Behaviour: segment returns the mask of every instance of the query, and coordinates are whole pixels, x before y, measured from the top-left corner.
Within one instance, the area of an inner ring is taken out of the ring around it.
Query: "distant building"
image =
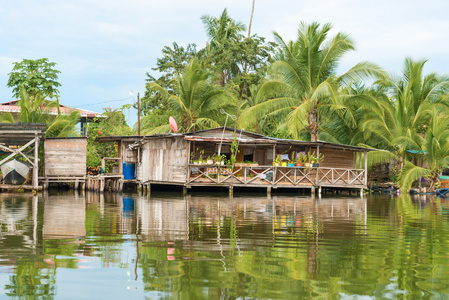
[[[79,109],[60,104],[59,108],[60,114],[69,114],[77,110],[80,114],[80,130],[85,137],[87,134],[87,123],[92,122],[95,118],[99,118],[103,117],[102,114],[87,110]],[[16,104],[18,104],[19,100],[16,100],[8,102],[0,103],[0,113],[6,112],[10,112],[13,116],[15,121],[17,121],[19,112],[20,112],[20,107]],[[57,108],[53,108],[49,113],[56,116],[58,112]]]

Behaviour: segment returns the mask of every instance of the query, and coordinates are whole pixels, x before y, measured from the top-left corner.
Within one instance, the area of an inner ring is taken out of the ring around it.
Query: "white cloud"
[[[163,1],[147,0],[108,1],[104,0],[70,0],[66,1],[48,0],[39,1],[22,0],[18,1],[2,1],[0,8],[0,42],[3,46],[0,61],[0,96],[2,101],[9,101],[11,93],[5,86],[13,62],[26,58],[46,57],[58,63],[58,67],[61,71],[61,94],[63,103],[76,106],[81,101],[92,102],[119,99],[131,89],[144,89],[146,70],[151,72],[163,46],[170,45],[175,41],[179,44],[195,43],[200,47],[204,46],[206,37],[200,18],[204,15],[218,16],[226,7],[231,17],[248,25],[252,0],[232,0],[224,1],[194,0],[190,1],[170,0]],[[272,40],[272,31],[276,31],[287,40],[295,38],[300,21],[332,22],[334,29],[331,34],[342,31],[350,35],[356,43],[357,51],[349,54],[342,60],[342,69],[346,69],[359,61],[368,60],[379,64],[387,70],[399,72],[405,57],[429,59],[428,70],[446,74],[449,64],[446,54],[449,49],[449,22],[446,16],[449,6],[449,1],[365,1],[347,0],[335,1],[327,0],[303,1],[279,0],[275,3],[271,0],[256,0],[252,32]]]

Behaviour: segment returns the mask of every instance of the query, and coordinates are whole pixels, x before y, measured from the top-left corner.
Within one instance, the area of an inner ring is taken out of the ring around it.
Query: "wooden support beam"
[[[33,177],[32,182],[33,186],[37,189],[38,185],[38,154],[39,138],[36,133],[36,136],[34,140],[35,142],[34,156],[33,173]]]
[[[368,171],[367,164],[367,151],[364,152],[365,159],[365,163],[364,167],[365,173],[365,180],[364,185],[367,186],[368,182],[368,174],[367,169]]]
[[[9,189],[16,190],[20,189],[29,190],[42,190],[42,188],[44,187],[40,186],[35,187],[31,185],[16,185],[0,184],[0,189]]]
[[[0,165],[4,164],[6,162],[15,156],[21,153],[18,152],[21,151],[25,149],[31,145],[35,142],[36,138],[38,139],[38,137],[36,137],[26,144],[17,150],[13,149],[10,149],[6,147],[2,147],[3,150],[9,149],[10,152],[14,152],[13,153],[7,156],[7,157],[0,161]],[[7,149],[4,149],[5,148]],[[36,154],[36,151],[35,152]]]

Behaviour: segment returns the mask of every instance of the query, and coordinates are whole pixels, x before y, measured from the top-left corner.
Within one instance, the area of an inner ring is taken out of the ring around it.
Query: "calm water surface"
[[[154,193],[149,197],[136,195],[52,194],[35,196],[26,194],[4,194],[0,195],[0,298],[28,299],[37,296],[47,299],[274,299],[328,298],[335,299],[449,299],[449,201],[433,198],[388,197],[348,198],[326,198],[317,199],[292,195],[267,197],[259,195],[236,195],[232,198],[219,194],[182,196],[178,194]]]

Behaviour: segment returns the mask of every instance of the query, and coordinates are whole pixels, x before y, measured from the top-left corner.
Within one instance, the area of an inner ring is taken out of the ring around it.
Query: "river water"
[[[432,197],[411,198],[407,196],[330,197],[314,198],[292,194],[272,196],[243,194],[231,198],[225,194],[188,194],[153,193],[149,196],[104,194],[53,193],[41,195],[1,193],[0,198],[0,299],[26,299],[36,296],[46,299],[308,299],[390,299],[449,298],[449,201]]]

